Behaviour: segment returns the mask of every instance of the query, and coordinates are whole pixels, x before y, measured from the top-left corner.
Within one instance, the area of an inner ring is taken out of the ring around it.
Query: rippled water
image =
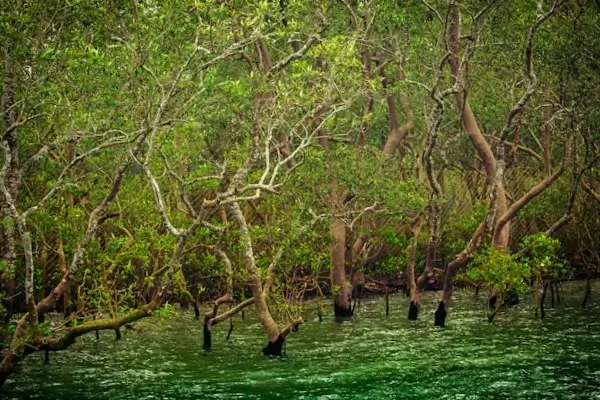
[[[230,342],[225,342],[228,323],[215,327],[213,351],[209,353],[202,352],[201,324],[186,313],[164,324],[146,322],[143,330],[126,333],[121,341],[114,341],[114,334],[104,331],[97,343],[93,334],[83,338],[67,351],[51,354],[51,365],[44,365],[41,354],[31,355],[20,372],[7,382],[3,394],[9,398],[74,399],[319,399],[600,399],[600,303],[593,298],[588,311],[580,310],[580,298],[566,295],[567,305],[548,311],[546,320],[535,319],[527,306],[500,314],[493,325],[487,324],[482,306],[482,299],[473,299],[472,294],[464,293],[457,295],[446,329],[433,328],[432,324],[437,295],[433,294],[425,299],[419,321],[411,324],[406,318],[407,300],[399,296],[390,297],[391,315],[385,318],[383,298],[364,301],[354,321],[335,323],[330,315],[320,324],[314,314],[307,317],[307,323],[288,339],[286,359],[268,359],[259,354],[266,342],[260,326],[250,313],[244,322],[237,320]],[[600,284],[593,288],[598,293]]]

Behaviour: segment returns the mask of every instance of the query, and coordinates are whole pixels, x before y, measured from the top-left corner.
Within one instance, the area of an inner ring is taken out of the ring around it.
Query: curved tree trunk
[[[505,124],[501,132],[496,152],[498,159],[494,157],[489,144],[481,133],[465,92],[457,92],[456,100],[461,113],[461,121],[479,155],[482,160],[486,175],[487,185],[491,187],[491,198],[486,217],[474,234],[466,249],[449,264],[446,271],[442,300],[436,312],[435,325],[444,326],[452,290],[452,279],[458,268],[466,263],[477,248],[483,234],[489,229],[493,232],[492,246],[500,250],[507,250],[510,236],[510,221],[516,213],[536,196],[552,184],[561,172],[556,176],[548,177],[508,209],[504,183],[504,176],[506,165],[504,154],[506,141],[509,134],[513,132],[514,120],[524,109],[533,95],[537,86],[537,78],[533,70],[533,44],[536,33],[540,25],[550,17],[557,9],[559,3],[555,2],[549,11],[544,13],[539,9],[535,20],[530,28],[524,53],[524,60],[528,83],[526,91],[508,113]],[[451,10],[448,41],[450,54],[449,62],[453,81],[461,84],[463,66],[459,60],[460,16],[459,5],[452,5]],[[568,159],[569,150],[567,145],[564,161]],[[494,225],[497,217],[499,221]]]
[[[16,108],[14,103],[15,77],[13,71],[13,63],[10,54],[6,54],[3,69],[2,96],[0,100],[0,109],[5,129],[1,137],[10,150],[10,161],[0,173],[1,184],[5,187],[13,199],[17,197],[20,185],[21,177],[19,169],[18,147],[16,125]],[[11,210],[7,202],[3,201],[0,204],[0,221],[13,221],[13,223],[0,223],[0,261],[12,267],[16,260],[15,244],[16,244],[14,224]],[[17,286],[16,281],[0,272],[0,290],[5,293],[5,297],[2,301],[6,309],[6,325],[10,321],[14,292]]]
[[[444,114],[444,100],[435,92],[439,90],[436,86],[431,96],[436,100],[436,105],[431,115],[429,123],[427,146],[424,156],[425,167],[428,180],[431,191],[431,199],[428,207],[430,219],[431,227],[427,251],[425,268],[416,285],[409,308],[409,319],[417,319],[418,315],[418,304],[420,287],[424,286],[425,281],[429,279],[437,258],[437,248],[440,241],[441,207],[440,203],[442,196],[442,188],[438,180],[438,175],[434,169],[433,153],[437,144],[440,127]]]
[[[489,144],[481,132],[469,102],[465,91],[458,91],[454,97],[461,114],[461,122],[471,141],[483,163],[486,179],[486,186],[491,187],[495,184],[496,168],[496,160]],[[458,268],[466,264],[478,247],[486,228],[485,220],[477,229],[466,248],[446,267],[442,297],[435,314],[434,325],[444,327],[453,288],[453,278]],[[453,84],[458,83],[462,88],[462,68],[460,54],[460,31],[461,17],[459,5],[452,5],[450,11],[448,41],[450,55],[449,62]],[[495,188],[491,190],[497,194],[494,209],[487,211],[496,214],[496,207],[506,205],[505,193],[503,188]],[[489,215],[485,219],[489,221]],[[505,229],[509,229],[508,224]]]
[[[218,302],[227,296],[224,296],[214,302],[212,310],[204,315],[203,334],[203,350],[210,350],[212,346],[212,327],[232,317],[254,303],[254,298],[248,299],[225,312],[219,315],[217,315],[219,304],[223,304],[230,301],[226,299],[220,302]]]
[[[285,328],[281,332],[270,313],[266,300],[259,271],[256,264],[250,233],[244,216],[237,201],[229,204],[230,215],[235,222],[240,232],[240,238],[243,254],[243,259],[246,270],[249,277],[248,281],[254,301],[259,319],[267,335],[268,341],[267,346],[262,350],[264,355],[281,356],[284,341],[291,331],[295,329],[303,322],[302,318],[298,318],[294,320]]]

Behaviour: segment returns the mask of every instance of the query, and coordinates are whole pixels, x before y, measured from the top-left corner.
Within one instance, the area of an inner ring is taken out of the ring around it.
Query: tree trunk
[[[303,322],[302,318],[298,318],[290,323],[287,327],[280,331],[270,313],[265,297],[259,271],[256,265],[250,233],[246,221],[238,203],[234,202],[229,204],[230,215],[235,222],[239,230],[244,263],[247,273],[249,277],[248,282],[252,294],[259,319],[267,334],[268,342],[267,346],[262,350],[264,355],[281,356],[283,344],[287,335],[294,329]]]
[[[96,236],[100,225],[109,218],[108,212],[109,208],[119,191],[127,169],[131,162],[130,156],[126,156],[128,157],[116,168],[111,187],[109,191],[98,205],[90,214],[86,231],[82,238],[77,244],[69,269],[64,273],[60,282],[53,289],[50,294],[40,301],[36,306],[37,312],[40,316],[55,309],[60,299],[68,289],[72,278],[82,265],[86,249],[89,244]],[[135,158],[141,152],[149,132],[145,131],[136,141],[131,153]]]
[[[483,163],[486,179],[486,186],[491,187],[495,184],[496,168],[496,161],[489,144],[481,132],[464,91],[458,91],[455,97],[461,116],[461,122],[471,141]],[[446,268],[442,298],[435,314],[434,325],[444,327],[453,288],[453,278],[458,268],[466,264],[479,245],[486,228],[485,220],[478,227],[467,246]],[[450,15],[449,36],[448,41],[450,52],[449,62],[453,83],[459,82],[463,79],[460,62],[460,31],[461,17],[458,5],[452,5]],[[495,204],[490,204],[495,209],[489,210],[486,219],[489,223],[490,212],[496,215],[496,207],[502,207],[506,205],[505,193],[503,188],[493,188],[496,195]],[[508,238],[508,224],[503,232]]]
[[[221,322],[234,316],[250,305],[254,304],[254,298],[250,298],[241,303],[222,314],[218,315],[217,314],[218,305],[217,304],[218,300],[215,302],[213,310],[210,312],[205,314],[204,318],[203,331],[203,350],[210,350],[212,346],[212,327]]]
[[[397,107],[393,92],[389,89],[389,85],[385,69],[380,60],[374,59],[376,61],[383,88],[387,91],[386,100],[388,105],[389,133],[382,150],[384,154],[391,156],[401,147],[406,137],[413,128],[413,124],[412,115],[408,106],[408,100],[405,94],[401,95],[401,104],[405,113],[406,121],[404,125],[400,126],[399,124]],[[403,70],[404,61],[403,57],[400,61],[399,81],[405,81]]]
[[[217,324],[227,319],[232,317],[245,308],[253,304],[254,302],[254,298],[244,301],[223,314],[219,315],[218,314],[219,305],[232,303],[234,299],[233,296],[233,269],[232,264],[227,254],[218,247],[214,250],[224,263],[227,276],[226,282],[227,286],[227,290],[225,294],[214,301],[212,310],[205,314],[203,326],[204,337],[203,348],[208,351],[212,345],[212,327]]]
[[[467,247],[447,268],[444,286],[443,298],[436,314],[435,325],[444,326],[445,319],[452,290],[452,278],[459,265],[464,265],[477,248],[483,233],[488,229],[494,229],[492,243],[495,248],[501,250],[507,250],[510,233],[510,221],[516,212],[549,186],[553,182],[552,177],[547,177],[540,185],[529,192],[508,210],[504,185],[504,176],[506,165],[506,161],[504,156],[506,139],[513,130],[515,117],[521,114],[535,92],[537,85],[537,78],[534,73],[532,60],[534,39],[539,26],[551,16],[557,9],[558,2],[555,2],[550,10],[543,14],[540,8],[535,20],[530,28],[524,53],[524,63],[528,82],[526,91],[508,113],[506,122],[501,132],[496,152],[498,159],[494,158],[490,146],[481,133],[464,92],[457,92],[456,100],[461,112],[461,121],[479,155],[482,160],[486,175],[487,185],[492,187],[492,194],[485,220],[474,234]],[[459,5],[452,5],[450,12],[449,42],[450,57],[449,61],[453,82],[458,83],[463,78],[459,59],[460,17]],[[563,162],[568,159],[569,149],[568,144]],[[495,218],[500,218],[497,224],[493,226]]]
[[[332,272],[331,276],[333,285],[334,299],[334,313],[335,317],[343,318],[352,316],[352,311],[351,307],[349,290],[346,278],[345,259],[346,229],[345,224],[342,219],[334,216],[331,227],[331,234],[334,242],[331,248]]]
[[[444,285],[442,293],[442,299],[440,302],[434,318],[434,325],[437,326],[444,327],[450,301],[453,291],[453,278],[459,268],[466,265],[472,255],[478,247],[486,230],[486,223],[484,220],[478,227],[464,250],[447,265],[444,280]]]
[[[4,131],[0,138],[4,141],[4,145],[8,147],[7,151],[10,156],[10,162],[6,165],[6,169],[0,174],[1,184],[5,186],[12,199],[17,198],[21,183],[21,176],[19,168],[19,154],[16,125],[17,119],[17,111],[15,105],[15,94],[16,78],[14,72],[14,63],[11,56],[7,53],[5,57],[3,69],[2,96],[0,100],[0,110],[3,119]],[[11,210],[7,202],[3,201],[0,205],[0,221],[11,221],[7,223],[0,223],[0,261],[12,267],[16,261],[15,238],[15,228],[16,222],[13,218]],[[7,319],[9,321],[12,307],[7,304],[14,301],[13,297],[17,284],[15,280],[4,276],[0,273],[0,288],[10,300],[2,301],[7,307]]]
[[[581,304],[581,305],[584,310],[587,306],[587,303],[589,298],[591,294],[591,279],[588,277],[586,280],[586,287],[584,297]]]
[[[419,216],[413,224],[412,234],[413,238],[411,242],[408,267],[408,276],[410,288],[410,295],[411,301],[409,306],[408,317],[409,320],[418,320],[419,305],[421,294],[416,278],[415,273],[416,254],[418,245],[418,237],[420,233],[421,225],[421,217]]]
[[[494,233],[494,242],[495,248],[506,250],[507,246],[508,238],[504,238],[503,232],[505,227],[511,219],[515,217],[518,213],[523,208],[552,185],[563,173],[567,168],[571,158],[571,147],[569,142],[565,143],[562,163],[558,170],[545,178],[514,203],[509,209],[500,214],[495,226]]]
[[[275,322],[270,313],[263,293],[262,284],[259,272],[256,266],[252,243],[250,233],[245,219],[238,203],[234,202],[229,205],[230,214],[236,223],[240,233],[240,237],[243,254],[244,265],[249,276],[248,282],[254,301],[258,315],[258,317],[266,332],[269,342],[275,342],[279,334],[279,330]]]
[[[341,206],[338,191],[338,185],[335,179],[331,182],[330,189],[330,194],[331,212],[333,215],[330,230],[333,242],[331,246],[330,256],[331,260],[331,274],[332,290],[334,294],[334,316],[338,318],[352,317],[352,310],[350,302],[350,296],[346,274],[346,227],[344,222],[340,217],[336,217],[335,214]],[[325,132],[319,131],[318,136],[320,145],[328,152],[330,149],[329,138]],[[315,115],[313,123],[317,128],[321,123],[321,114],[320,112]]]

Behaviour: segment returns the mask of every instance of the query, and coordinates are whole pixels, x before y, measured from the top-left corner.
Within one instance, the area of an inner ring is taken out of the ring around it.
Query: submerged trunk
[[[453,278],[459,268],[467,264],[471,256],[475,252],[479,245],[486,230],[486,223],[484,220],[478,227],[464,250],[453,260],[447,265],[446,270],[442,295],[442,299],[439,304],[434,317],[434,325],[437,326],[444,327],[450,301],[453,291]]]
[[[408,315],[408,320],[418,320],[419,306],[421,295],[422,286],[425,279],[423,279],[427,272],[426,269],[417,280],[415,273],[415,266],[418,243],[418,239],[421,229],[422,219],[423,215],[420,213],[414,221],[411,228],[413,239],[412,238],[409,254],[408,273],[410,301]]]
[[[525,70],[527,78],[527,88],[519,100],[509,111],[500,135],[495,157],[487,140],[483,137],[467,98],[465,92],[457,92],[456,100],[461,113],[461,121],[481,159],[485,170],[486,182],[491,189],[491,197],[486,218],[477,229],[467,247],[447,268],[442,299],[436,312],[435,325],[444,326],[452,290],[452,279],[458,267],[464,265],[478,246],[482,236],[487,230],[493,230],[492,246],[500,250],[507,250],[510,236],[510,222],[520,209],[526,205],[534,198],[550,186],[560,175],[568,162],[570,151],[568,140],[565,146],[565,154],[561,168],[554,174],[547,177],[508,209],[506,193],[504,186],[504,175],[506,167],[505,153],[505,142],[507,138],[514,130],[515,117],[521,114],[535,92],[537,85],[537,78],[533,70],[533,44],[536,33],[541,24],[549,18],[558,8],[556,1],[549,11],[545,13],[539,8],[535,20],[529,30],[524,55]],[[462,78],[462,67],[459,56],[461,19],[459,5],[453,5],[451,10],[448,41],[450,53],[449,61],[453,82],[460,82]]]
[[[332,282],[334,286],[333,290],[334,294],[334,314],[336,318],[352,317],[349,288],[346,280],[345,257],[345,250],[346,238],[345,225],[342,219],[334,216],[331,227],[331,232],[334,242],[331,248],[332,272]]]
[[[231,262],[226,253],[221,250],[217,245],[215,251],[224,264],[227,276],[226,283],[226,293],[214,301],[211,311],[204,315],[203,330],[204,337],[203,348],[208,351],[212,345],[212,336],[211,332],[212,326],[221,321],[215,320],[217,316],[220,305],[225,304],[229,304],[233,302],[233,270]]]
[[[496,173],[496,160],[489,144],[481,132],[474,114],[464,91],[458,91],[455,96],[457,105],[461,114],[461,123],[464,128],[483,163],[486,179],[486,186],[493,186]],[[466,264],[471,256],[476,250],[486,229],[486,220],[479,225],[474,233],[468,245],[446,268],[442,298],[436,311],[434,321],[435,326],[444,327],[453,288],[453,278],[458,268]],[[453,82],[458,82],[462,80],[462,74],[460,56],[460,31],[461,17],[459,7],[455,4],[451,9],[448,41],[450,50],[449,63]],[[505,196],[504,190],[494,190],[498,197]],[[506,204],[506,200],[500,200],[496,199],[495,203]],[[491,207],[497,207],[493,203]]]
[[[353,237],[347,242],[352,243],[352,239],[354,242],[348,253],[348,257],[347,264],[351,266],[350,271],[350,275],[352,291],[352,298],[354,298],[355,305],[352,308],[354,312],[356,305],[356,301],[360,301],[364,295],[365,287],[365,281],[366,277],[363,268],[364,266],[359,258],[359,256],[368,240],[368,234],[362,232],[355,241]],[[369,224],[364,222],[363,223],[363,227],[368,228]]]
[[[584,297],[581,305],[584,310],[587,306],[588,298],[590,297],[591,293],[591,281],[589,277],[586,280],[586,287]]]
[[[250,233],[244,216],[237,202],[233,202],[229,207],[231,215],[237,225],[240,232],[240,238],[243,251],[243,258],[246,270],[249,276],[248,282],[254,301],[258,315],[260,321],[267,334],[269,342],[275,342],[279,335],[279,331],[275,322],[270,313],[263,293],[262,284],[259,271],[256,265]]]
[[[248,282],[253,298],[259,319],[267,335],[268,341],[267,346],[262,349],[263,355],[281,356],[283,344],[288,334],[303,322],[302,318],[298,318],[293,321],[284,329],[280,331],[269,310],[266,300],[259,271],[256,265],[250,233],[244,216],[237,201],[229,204],[230,215],[237,225],[239,231],[244,263],[247,273],[249,277]]]
[[[417,282],[415,278],[415,270],[416,254],[418,242],[418,236],[420,232],[420,227],[417,227],[413,232],[413,239],[411,244],[408,269],[408,273],[410,289],[410,297],[411,301],[409,306],[408,317],[409,320],[417,320],[419,311],[419,305],[421,294]]]
[[[250,298],[227,311],[217,316],[218,306],[218,302],[226,296],[216,300],[212,310],[204,315],[203,332],[203,350],[210,350],[212,346],[212,327],[219,323],[231,318],[244,309],[254,303],[254,298]],[[229,300],[227,301],[223,301],[220,303],[230,302]],[[228,337],[231,332],[231,327]]]
[[[351,306],[350,299],[349,287],[346,277],[346,227],[343,220],[335,215],[341,207],[340,196],[338,192],[338,183],[336,179],[331,182],[329,195],[332,217],[330,232],[333,240],[330,253],[331,263],[331,276],[332,290],[334,297],[334,314],[336,318],[344,318],[351,317],[353,313]],[[326,133],[321,130],[318,134],[319,142],[325,151],[329,152],[330,148],[329,138]],[[322,118],[320,112],[315,115],[313,123],[317,128],[321,123]]]

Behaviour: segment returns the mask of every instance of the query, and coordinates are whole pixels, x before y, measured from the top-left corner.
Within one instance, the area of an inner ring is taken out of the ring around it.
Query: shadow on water
[[[424,301],[418,322],[407,321],[408,300],[398,295],[390,299],[391,315],[385,318],[384,298],[364,301],[354,320],[338,323],[330,315],[320,324],[316,316],[309,316],[299,332],[288,339],[286,359],[268,359],[259,354],[266,338],[252,316],[246,322],[238,321],[230,342],[225,342],[228,326],[215,327],[213,348],[211,352],[202,351],[202,324],[188,315],[181,315],[163,325],[157,322],[140,331],[130,332],[117,342],[112,334],[104,333],[98,343],[91,334],[83,338],[69,350],[51,355],[51,365],[44,366],[41,353],[31,356],[24,364],[21,372],[8,381],[3,394],[8,398],[71,399],[278,399],[600,399],[600,304],[592,302],[589,310],[581,310],[577,298],[568,295],[568,287],[564,295],[567,306],[548,311],[546,320],[535,319],[527,305],[502,313],[492,325],[486,323],[483,298],[474,299],[470,293],[459,293],[454,301],[446,329],[431,326],[438,296],[432,293]]]

